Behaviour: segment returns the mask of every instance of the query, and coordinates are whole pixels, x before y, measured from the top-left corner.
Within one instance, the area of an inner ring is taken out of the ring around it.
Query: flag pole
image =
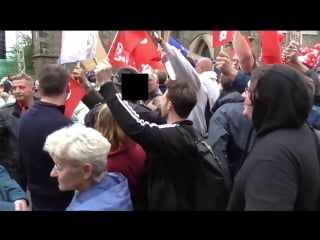
[[[165,31],[164,41],[165,40],[167,42],[169,42],[170,37],[171,33],[171,31]]]
[[[109,55],[111,50],[112,49],[116,39],[119,33],[119,32],[118,30],[111,44],[109,50],[108,48],[107,56],[109,59]]]

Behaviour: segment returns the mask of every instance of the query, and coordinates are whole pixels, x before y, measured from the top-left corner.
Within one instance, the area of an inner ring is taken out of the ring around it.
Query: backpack
[[[214,152],[208,139],[203,138],[194,128],[187,129],[182,126],[177,128],[188,141],[193,143],[194,154],[191,154],[190,157],[197,158],[200,164],[193,170],[197,171],[198,179],[195,187],[196,191],[195,202],[195,210],[224,211],[226,209],[231,191],[232,183],[227,163],[225,159]]]

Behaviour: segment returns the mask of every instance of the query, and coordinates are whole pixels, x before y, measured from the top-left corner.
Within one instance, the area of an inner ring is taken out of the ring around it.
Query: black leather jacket
[[[26,191],[26,178],[25,171],[22,164],[19,159],[19,154],[17,144],[17,133],[18,121],[20,117],[21,113],[21,109],[19,107],[17,102],[13,103],[7,104],[0,108],[0,164],[4,166],[7,170],[13,179],[15,179],[22,188]]]

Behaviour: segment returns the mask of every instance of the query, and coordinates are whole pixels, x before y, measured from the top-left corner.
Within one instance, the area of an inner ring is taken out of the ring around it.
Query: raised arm
[[[217,58],[216,66],[224,75],[228,76],[232,79],[233,79],[232,85],[234,89],[241,93],[244,91],[250,78],[250,76],[241,71],[239,71],[232,67],[232,65],[230,57],[224,52],[220,52],[218,57]]]
[[[240,31],[235,31],[234,41],[233,42],[233,46],[238,57],[240,62],[241,69],[242,69],[244,73],[250,74],[254,65],[254,59],[251,48],[244,38]]]
[[[196,71],[186,58],[184,57],[180,51],[173,46],[163,40],[160,43],[164,51],[174,70],[176,78],[176,80],[184,80],[188,81],[194,85],[197,91],[199,90],[201,85],[200,80],[199,74]]]
[[[147,149],[162,148],[163,146],[163,140],[161,128],[165,128],[172,127],[175,125],[159,125],[142,120],[136,112],[130,106],[127,101],[122,100],[121,94],[116,91],[114,85],[111,81],[107,81],[106,83],[101,86],[100,91],[114,117],[117,121],[124,132],[143,147],[146,151]]]
[[[108,82],[100,87],[100,91],[102,95],[105,99],[114,117],[117,121],[125,133],[138,143],[145,149],[149,149],[159,147],[161,148],[162,144],[162,133],[161,128],[172,127],[175,125],[159,125],[145,121],[139,118],[139,116],[131,107],[128,102],[121,99],[121,94],[117,93],[112,82]]]

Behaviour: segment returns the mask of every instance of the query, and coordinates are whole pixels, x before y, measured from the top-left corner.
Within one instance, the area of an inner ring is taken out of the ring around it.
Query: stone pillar
[[[38,78],[38,75],[39,71],[43,65],[50,63],[58,63],[61,47],[61,42],[62,32],[60,31],[32,31],[32,33],[34,52],[33,59],[34,63],[35,77]]]

